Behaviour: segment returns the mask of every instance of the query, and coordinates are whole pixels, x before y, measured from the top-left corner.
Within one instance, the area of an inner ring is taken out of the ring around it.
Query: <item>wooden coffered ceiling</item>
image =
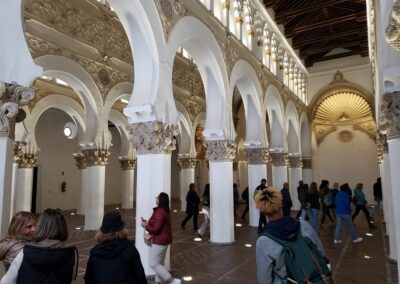
[[[316,62],[328,60],[359,54],[362,56],[368,56],[368,40],[367,25],[366,0],[263,0],[264,5],[268,8],[272,8],[275,12],[275,23],[284,25],[285,36],[292,39],[292,43],[294,48],[299,50],[299,55],[304,61],[307,67],[311,66]]]

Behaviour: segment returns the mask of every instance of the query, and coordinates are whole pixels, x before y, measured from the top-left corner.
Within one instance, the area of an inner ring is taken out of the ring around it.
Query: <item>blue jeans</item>
[[[319,234],[318,218],[319,214],[319,210],[317,209],[311,208],[309,212],[310,212],[310,223],[312,227],[316,233],[317,234]]]
[[[337,214],[336,217],[337,225],[336,223],[335,236],[335,240],[340,240],[341,236],[341,228],[343,222],[348,228],[350,232],[352,240],[358,239],[357,238],[357,234],[353,225],[351,215],[341,215]]]

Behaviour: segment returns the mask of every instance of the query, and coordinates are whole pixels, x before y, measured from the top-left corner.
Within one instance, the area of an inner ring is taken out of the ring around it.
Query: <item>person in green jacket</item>
[[[365,195],[363,191],[363,184],[359,182],[354,190],[354,197],[356,202],[356,208],[354,213],[352,216],[352,221],[359,214],[361,210],[364,212],[365,216],[370,228],[372,228],[376,227],[372,222],[369,213],[368,209],[366,207],[367,201]]]

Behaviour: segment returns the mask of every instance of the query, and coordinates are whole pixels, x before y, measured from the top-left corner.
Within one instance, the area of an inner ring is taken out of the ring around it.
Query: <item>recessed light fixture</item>
[[[245,247],[249,247],[248,248],[252,247],[252,244],[247,244],[249,243],[245,244]]]
[[[195,243],[196,242],[198,242],[202,241],[202,239],[198,237],[194,238]]]
[[[74,216],[76,214],[73,212],[69,214],[72,216]]]
[[[366,233],[366,236],[370,236],[370,237],[374,235],[371,233]]]
[[[242,224],[241,223],[237,223],[236,226],[237,227],[242,227]]]
[[[366,255],[364,255],[364,258],[367,259],[371,259],[371,257]]]
[[[118,210],[121,208],[117,207],[114,209]]]
[[[175,213],[179,212],[175,209],[172,211]]]
[[[81,227],[77,227],[74,229],[79,230],[81,229]]]
[[[193,280],[192,276],[183,276],[183,280],[188,282]]]

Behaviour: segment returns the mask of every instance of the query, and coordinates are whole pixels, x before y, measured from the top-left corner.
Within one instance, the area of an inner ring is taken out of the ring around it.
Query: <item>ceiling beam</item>
[[[291,10],[287,10],[282,12],[278,12],[275,18],[275,21],[279,24],[284,24],[288,19],[311,12],[312,11],[319,10],[348,1],[349,0],[325,0],[325,1],[317,3],[313,3],[308,5],[304,5],[300,8],[295,9]]]
[[[330,51],[337,48],[343,48],[355,46],[361,46],[366,45],[369,43],[364,39],[360,39],[355,41],[353,39],[351,42],[343,43],[334,43],[329,45],[325,45],[320,47],[316,47],[306,48],[300,50],[300,57],[305,57],[309,55],[314,54],[320,53],[326,51]]]
[[[298,49],[305,45],[320,42],[326,40],[331,40],[349,36],[354,35],[364,36],[363,37],[367,36],[367,29],[361,28],[361,29],[357,27],[345,31],[331,34],[327,34],[320,36],[315,36],[311,38],[294,38],[292,39],[293,43],[293,48]]]
[[[346,22],[351,20],[355,20],[360,21],[366,20],[366,13],[364,12],[360,12],[339,17],[335,17],[328,19],[315,22],[302,25],[299,25],[292,28],[289,28],[285,29],[285,35],[288,37],[292,37],[297,33],[304,32],[323,27],[335,24]]]

